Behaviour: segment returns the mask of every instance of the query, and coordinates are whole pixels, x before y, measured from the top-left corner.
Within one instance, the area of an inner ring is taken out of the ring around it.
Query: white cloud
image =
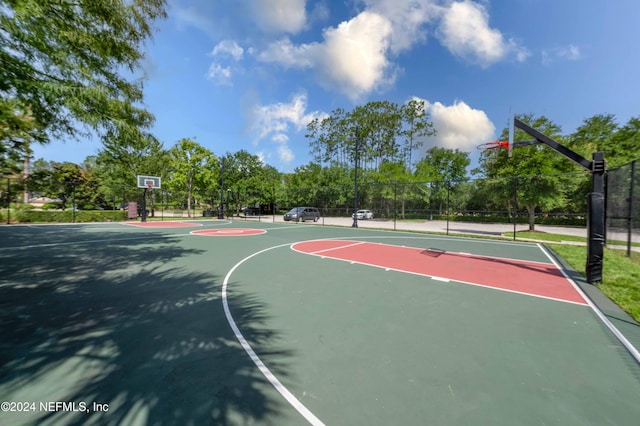
[[[520,62],[525,61],[531,53],[512,39],[506,39],[500,31],[489,26],[489,15],[483,4],[469,0],[452,2],[441,0],[361,0],[365,7],[364,11],[351,19],[324,30],[323,41],[297,44],[287,37],[272,43],[257,56],[259,61],[279,64],[287,68],[314,69],[320,79],[319,83],[329,90],[338,91],[354,101],[359,101],[372,92],[393,84],[399,70],[393,61],[393,56],[414,48],[416,44],[425,42],[430,26],[437,26],[437,38],[453,54],[467,61],[486,67],[505,59],[511,58]]]
[[[258,105],[254,107],[252,114],[251,121],[253,125],[253,129],[256,134],[256,145],[259,141],[267,138],[278,145],[278,153],[280,160],[286,163],[290,163],[295,157],[293,151],[288,147],[289,138],[288,133],[292,131],[297,133],[306,128],[307,124],[316,118],[323,119],[328,115],[317,111],[307,112],[307,99],[306,94],[299,93],[293,96],[289,103],[279,103],[268,105]]]
[[[210,16],[202,10],[200,4],[198,9],[191,7],[182,8],[174,4],[173,4],[168,15],[174,18],[178,29],[183,30],[191,27],[195,28],[212,37],[215,36],[214,30],[216,26],[214,21],[206,16]]]
[[[305,5],[305,0],[252,0],[249,4],[253,6],[254,18],[259,27],[265,31],[270,32],[283,32],[293,34],[300,32],[306,25],[307,19]]]
[[[442,44],[450,50],[454,55],[483,67],[487,67],[512,55],[518,61],[522,62],[529,56],[529,52],[512,39],[506,40],[500,31],[489,27],[489,14],[483,5],[469,0],[452,3],[450,7],[445,9],[439,26],[438,37]]]
[[[216,45],[210,54],[215,57],[218,56],[230,56],[233,60],[238,61],[243,58],[244,50],[235,40],[223,40]]]
[[[568,46],[545,50],[542,51],[542,60],[543,64],[548,65],[556,60],[565,60],[574,61],[582,59],[582,54],[580,48],[574,45],[568,45]]]
[[[232,72],[230,67],[224,67],[216,63],[212,63],[209,68],[207,74],[207,78],[211,80],[215,83],[221,85],[225,85],[229,86],[232,85]]]
[[[319,44],[315,43],[298,45],[294,45],[289,38],[284,38],[272,43],[264,50],[257,55],[257,59],[264,62],[272,62],[277,63],[287,68],[309,68],[314,66],[315,58],[318,54],[317,49]]]
[[[392,27],[392,31],[390,37],[390,47],[392,52],[397,53],[411,48],[416,44],[425,42],[427,38],[427,30],[426,25],[434,21],[439,15],[440,8],[437,0],[362,0],[368,10],[381,15],[388,19]]]
[[[328,20],[331,15],[329,7],[325,1],[317,1],[314,5],[309,15],[308,20],[312,22],[324,22]]]
[[[355,100],[380,87],[393,82],[395,78],[392,65],[387,57],[389,49],[389,37],[391,33],[391,24],[384,16],[370,12],[362,12],[353,19],[343,22],[334,28],[329,28],[324,31],[324,42],[295,45],[287,38],[272,44],[257,57],[261,61],[278,63],[286,67],[313,68],[317,70],[324,86],[338,91]]]
[[[447,106],[439,102],[432,103],[422,99],[414,98],[425,102],[425,109],[430,115],[438,135],[429,137],[419,154],[421,158],[429,147],[436,146],[470,152],[479,144],[492,140],[495,133],[495,127],[484,111],[472,108],[464,102],[456,101],[451,105]]]
[[[389,21],[381,15],[369,12],[363,12],[350,21],[342,22],[338,27],[326,30],[324,34],[325,42],[322,49],[321,73],[327,86],[337,85],[341,92],[354,100],[370,92],[381,85],[390,83],[394,80],[394,76],[389,74],[391,64],[387,58],[391,28]]]
[[[233,72],[231,66],[223,66],[218,60],[218,58],[225,58],[227,57],[236,62],[244,58],[244,49],[234,40],[223,40],[216,45],[210,53],[209,55],[214,57],[216,59],[209,67],[207,74],[207,78],[216,84],[229,86],[233,85],[232,80]]]
[[[285,144],[280,144],[278,148],[278,154],[280,161],[284,163],[285,164],[290,164],[295,158],[295,156],[292,150]]]
[[[266,160],[267,159],[263,151],[255,153],[255,154],[258,158],[258,159],[263,165],[267,165]]]

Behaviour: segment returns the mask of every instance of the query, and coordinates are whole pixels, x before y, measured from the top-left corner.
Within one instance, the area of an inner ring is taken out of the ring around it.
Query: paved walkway
[[[413,221],[375,219],[373,220],[358,220],[358,228],[370,228],[441,233],[496,236],[502,236],[506,233],[515,231],[513,224],[493,223],[450,222],[437,220]],[[536,225],[535,230],[541,232],[540,238],[534,241],[545,241],[543,233],[573,236],[587,238],[587,227]],[[321,217],[318,223],[322,225],[351,227],[354,219],[342,217]],[[284,223],[282,216],[264,216],[260,217],[254,216],[247,216],[244,220]],[[608,233],[608,239],[614,240],[625,241],[627,237],[626,232]],[[516,231],[528,231],[528,224],[517,224]],[[586,243],[567,241],[563,241],[564,244],[586,245]],[[626,249],[626,246],[609,246],[608,247],[622,250]],[[635,246],[631,250],[640,252],[640,247]],[[640,235],[633,239],[640,242]],[[528,239],[517,238],[521,241],[528,241]],[[549,241],[554,243],[558,241]]]

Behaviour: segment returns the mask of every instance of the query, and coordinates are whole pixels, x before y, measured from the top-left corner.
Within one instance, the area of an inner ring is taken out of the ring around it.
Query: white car
[[[352,214],[352,218],[356,218],[359,220],[368,220],[373,219],[374,215],[370,210],[361,209],[363,210],[359,210],[354,214],[356,215]]]

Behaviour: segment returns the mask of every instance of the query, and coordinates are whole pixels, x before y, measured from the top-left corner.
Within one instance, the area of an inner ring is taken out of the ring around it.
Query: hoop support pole
[[[604,182],[604,175],[607,170],[603,152],[595,152],[591,162],[565,146],[536,130],[514,117],[514,126],[535,138],[538,143],[543,143],[570,160],[588,170],[592,176],[592,192],[588,194],[587,249],[586,274],[587,283],[595,283],[602,280],[603,256],[605,225]]]

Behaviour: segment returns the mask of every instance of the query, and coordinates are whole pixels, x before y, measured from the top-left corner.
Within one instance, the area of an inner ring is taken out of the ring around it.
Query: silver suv
[[[317,222],[320,216],[320,213],[318,209],[314,207],[296,207],[287,212],[284,216],[284,221],[294,221],[298,222],[302,221],[311,220]]]

